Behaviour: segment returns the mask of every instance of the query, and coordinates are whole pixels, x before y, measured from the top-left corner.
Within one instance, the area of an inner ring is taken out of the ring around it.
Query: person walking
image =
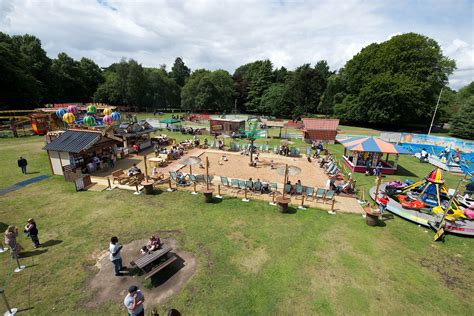
[[[25,230],[23,231],[28,235],[26,236],[30,237],[33,243],[34,248],[36,248],[40,247],[40,243],[38,237],[38,231],[37,226],[33,218],[29,218],[25,226]]]
[[[26,159],[22,157],[19,157],[18,162],[17,160],[18,166],[19,167],[20,167],[23,174],[27,174],[27,164],[28,164]]]
[[[18,243],[17,243],[16,239],[18,235],[18,228],[14,226],[10,225],[5,232],[5,244],[9,246],[11,250],[12,259],[13,258],[17,258],[22,250],[23,250],[23,247]]]
[[[133,285],[128,288],[128,293],[124,300],[124,304],[126,307],[128,311],[129,316],[143,316],[145,315],[144,308],[143,304],[145,300],[143,293],[141,292],[137,286]]]
[[[118,243],[118,237],[114,236],[111,239],[110,243],[109,248],[110,255],[109,256],[110,260],[114,265],[115,276],[120,276],[122,275],[121,271],[125,269],[122,266],[122,260],[120,252],[123,247],[123,246]]]
[[[382,197],[378,199],[379,203],[379,209],[382,216],[384,214],[387,207],[387,205],[389,201],[388,197],[386,193],[384,193]]]

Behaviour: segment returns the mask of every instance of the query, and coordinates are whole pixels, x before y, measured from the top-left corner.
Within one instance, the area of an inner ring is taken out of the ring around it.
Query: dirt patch
[[[464,263],[464,261],[457,256],[449,256],[433,255],[433,256],[421,258],[419,262],[422,267],[427,268],[437,273],[445,285],[450,289],[455,289],[460,290],[463,292],[470,289],[472,285],[469,277],[474,273],[474,269]]]
[[[179,259],[158,273],[151,280],[145,280],[142,276],[130,275],[126,275],[119,277],[115,277],[113,266],[109,259],[107,250],[93,255],[97,259],[96,266],[100,271],[89,281],[88,288],[93,294],[90,300],[84,303],[88,307],[97,307],[109,301],[113,301],[120,305],[126,295],[127,288],[131,285],[137,285],[142,291],[146,297],[145,308],[148,308],[164,302],[184,288],[186,284],[195,272],[197,267],[197,262],[195,256],[191,253],[180,250],[178,243],[175,239],[167,238],[162,241],[172,248],[172,253],[176,254]],[[133,260],[137,255],[139,250],[148,240],[137,240],[125,245],[122,251],[122,258],[124,266],[129,266],[129,262]]]
[[[247,272],[254,274],[257,274],[263,266],[268,260],[269,256],[265,248],[261,247],[249,252],[245,256],[237,258],[235,261],[241,269],[242,271]]]

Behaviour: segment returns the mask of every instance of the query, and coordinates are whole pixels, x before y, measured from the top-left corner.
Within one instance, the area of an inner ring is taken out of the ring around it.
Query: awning
[[[374,152],[378,153],[401,154],[410,154],[410,152],[401,146],[387,142],[379,138],[369,137],[355,137],[339,141],[347,150],[359,152]]]

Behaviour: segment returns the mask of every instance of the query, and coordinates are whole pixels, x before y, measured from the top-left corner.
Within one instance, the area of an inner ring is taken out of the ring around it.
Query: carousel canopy
[[[369,137],[355,137],[339,141],[345,148],[351,151],[362,152],[374,152],[378,153],[401,154],[410,154],[410,152],[402,147],[385,141],[379,138]]]
[[[169,124],[173,124],[178,123],[181,121],[176,119],[171,118],[167,118],[165,119],[160,120],[160,123]]]
[[[441,184],[445,182],[444,180],[442,170],[441,172],[440,168],[436,168],[430,173],[426,179],[426,180],[430,182],[435,183]]]

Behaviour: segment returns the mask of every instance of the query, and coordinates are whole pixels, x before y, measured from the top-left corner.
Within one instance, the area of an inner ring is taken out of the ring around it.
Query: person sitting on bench
[[[134,163],[132,167],[130,168],[128,172],[128,176],[133,176],[138,174],[141,173],[141,170],[137,167],[135,163]]]
[[[149,251],[153,251],[158,250],[161,246],[161,242],[159,237],[155,235],[152,235],[147,243],[146,247],[148,250]]]
[[[422,148],[422,150],[420,156],[420,162],[427,162],[428,160],[428,154],[425,148]]]
[[[181,171],[177,171],[176,175],[177,181],[180,184],[185,184],[186,182],[185,176]]]

